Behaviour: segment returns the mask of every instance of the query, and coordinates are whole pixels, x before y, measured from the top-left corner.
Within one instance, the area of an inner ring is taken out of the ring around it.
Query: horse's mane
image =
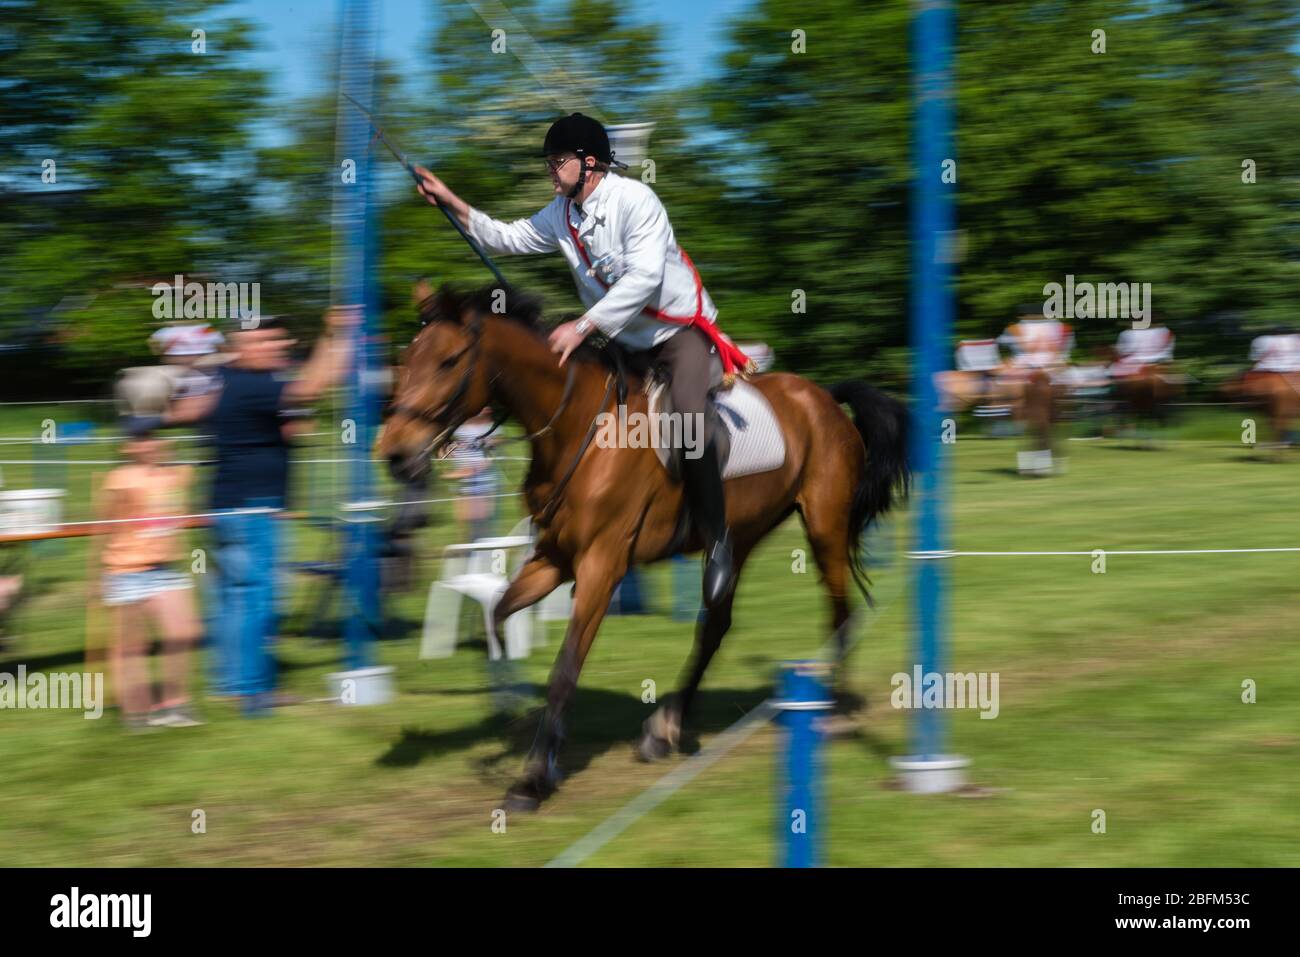
[[[445,283],[419,307],[422,322],[447,321],[459,323],[467,312],[501,315],[535,331],[542,332],[541,321],[543,307],[541,298],[511,286],[489,285],[470,290],[453,283]],[[498,304],[504,304],[505,312],[499,312]]]
[[[496,315],[522,326],[541,340],[551,328],[542,322],[543,302],[540,297],[508,285],[488,285],[471,289],[452,283],[445,283],[420,305],[420,317],[423,324],[439,321],[460,322],[467,313],[476,312],[483,315]],[[595,349],[590,344],[584,344],[574,351],[573,358],[582,361],[601,361]],[[576,318],[581,314],[560,316],[561,322]],[[496,311],[499,303],[504,303],[505,312]]]

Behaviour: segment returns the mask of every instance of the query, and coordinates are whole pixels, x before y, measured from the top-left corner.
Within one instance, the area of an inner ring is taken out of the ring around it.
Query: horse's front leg
[[[574,693],[582,666],[610,602],[614,589],[625,573],[627,565],[626,543],[611,541],[604,545],[594,544],[574,564],[576,585],[573,609],[563,645],[557,657],[549,679],[546,708],[525,765],[523,777],[509,788],[506,798],[507,807],[514,810],[535,810],[543,799],[556,789],[559,779],[558,754],[563,735],[564,715]]]
[[[510,658],[506,637],[506,620],[541,600],[564,583],[566,577],[562,569],[546,554],[537,554],[526,562],[511,581],[495,606],[490,622],[490,640],[506,652],[498,662],[488,662],[493,688],[493,707],[503,714],[512,714],[522,701],[516,688],[517,668]]]

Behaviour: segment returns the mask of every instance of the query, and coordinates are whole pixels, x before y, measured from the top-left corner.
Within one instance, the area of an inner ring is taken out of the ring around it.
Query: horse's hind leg
[[[851,550],[859,547],[858,536],[851,533],[846,520],[852,503],[842,495],[837,496],[829,489],[838,483],[830,483],[800,495],[800,514],[829,599],[835,651],[835,697],[839,706],[846,706],[851,697],[847,692],[845,660],[850,649],[850,631],[853,620],[848,599],[849,584],[852,577],[850,565]]]
[[[668,700],[646,720],[636,750],[641,760],[654,761],[666,757],[680,742],[681,730],[689,714],[704,673],[730,627],[735,588],[725,599],[712,609],[707,609],[697,626],[692,656],[687,666],[686,678],[677,694]],[[747,544],[737,543],[733,553],[734,566],[738,580],[751,546]]]

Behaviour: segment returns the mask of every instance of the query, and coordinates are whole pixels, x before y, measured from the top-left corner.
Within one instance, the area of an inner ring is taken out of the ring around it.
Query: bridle
[[[471,342],[444,362],[458,361],[467,352],[471,353],[466,369],[451,396],[440,408],[433,412],[396,402],[390,406],[390,415],[401,415],[436,428],[458,404],[462,403],[471,383],[479,357],[483,322],[476,312],[470,323]],[[589,447],[598,429],[600,414],[608,403],[615,384],[615,377],[612,373],[607,376],[605,393],[580,448],[550,495],[537,524],[548,525],[559,503],[561,495]],[[555,411],[540,429],[522,436],[502,438],[501,442],[530,442],[550,432],[571,401],[576,379],[577,363],[570,362],[561,399]],[[440,431],[419,453],[421,457],[430,454],[472,416],[468,410],[462,410],[450,425]],[[481,443],[504,423],[509,416],[504,412],[495,413],[491,427],[476,440]],[[489,382],[489,388],[502,374],[499,370]]]
[[[395,402],[390,406],[390,414],[404,416],[434,427],[445,421],[456,405],[462,402],[468,390],[474,374],[478,358],[482,327],[482,320],[476,313],[470,324],[471,342],[444,362],[458,362],[467,351],[471,354],[464,373],[450,398],[438,409],[432,412],[417,407]],[[436,435],[420,453],[421,456],[431,453],[471,416],[467,412]]]

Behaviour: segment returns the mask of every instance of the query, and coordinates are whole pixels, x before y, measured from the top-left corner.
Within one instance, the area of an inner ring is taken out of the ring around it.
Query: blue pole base
[[[784,732],[783,753],[779,761],[782,777],[779,790],[779,865],[788,868],[818,867],[822,862],[821,848],[824,836],[824,797],[821,749],[822,740],[821,715],[833,706],[827,687],[830,677],[830,666],[825,662],[801,661],[783,663],[780,677],[780,695],[772,704],[779,712],[778,723]]]
[[[956,755],[897,756],[889,761],[898,773],[898,778],[903,790],[913,793],[931,794],[936,793],[949,793],[962,789],[966,784],[964,770],[970,763],[969,759]]]

